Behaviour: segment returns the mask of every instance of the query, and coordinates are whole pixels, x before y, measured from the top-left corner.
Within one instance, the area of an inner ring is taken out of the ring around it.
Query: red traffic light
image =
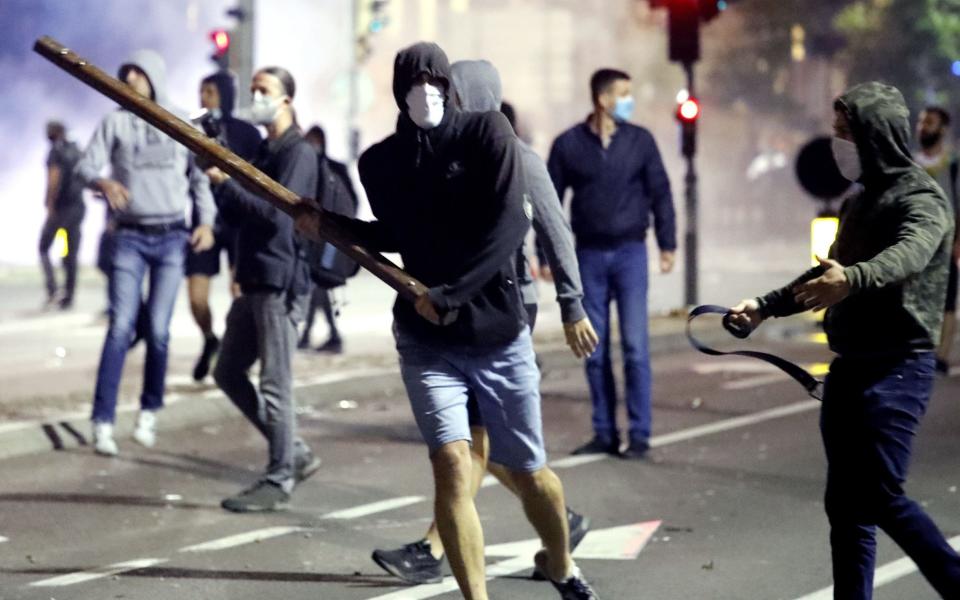
[[[216,56],[222,56],[229,50],[230,42],[230,38],[229,33],[225,30],[215,30],[211,32],[210,36],[216,48]]]
[[[699,101],[695,98],[690,97],[680,103],[677,110],[677,117],[680,121],[688,123],[693,123],[700,117],[701,109]]]

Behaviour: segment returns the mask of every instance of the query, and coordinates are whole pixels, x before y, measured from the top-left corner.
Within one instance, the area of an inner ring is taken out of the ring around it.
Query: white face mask
[[[253,94],[253,100],[250,109],[250,120],[255,124],[264,125],[268,125],[274,122],[279,112],[283,98],[272,98],[256,90]]]
[[[408,116],[420,129],[431,129],[439,125],[444,115],[444,98],[442,90],[430,84],[420,84],[411,88],[405,99],[408,109]]]
[[[842,176],[852,182],[858,181],[862,174],[862,167],[857,149],[856,144],[848,140],[837,137],[833,137],[831,143],[831,148],[835,161]]]

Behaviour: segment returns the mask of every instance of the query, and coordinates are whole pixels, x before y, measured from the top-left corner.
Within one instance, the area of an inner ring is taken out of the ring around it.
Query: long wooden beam
[[[320,230],[310,234],[317,239],[328,241],[386,283],[407,300],[413,301],[427,291],[425,286],[380,254],[368,251],[354,242],[358,239],[349,220],[335,217],[323,218],[327,213],[307,202],[190,124],[180,119],[151,100],[138,94],[126,85],[48,36],[43,36],[35,42],[33,50],[68,73],[138,116],[237,180],[241,185],[294,217],[307,206],[320,213]]]

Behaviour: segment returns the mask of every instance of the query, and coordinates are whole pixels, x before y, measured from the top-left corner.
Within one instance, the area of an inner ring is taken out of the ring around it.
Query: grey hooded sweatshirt
[[[583,293],[570,225],[564,217],[557,194],[544,162],[531,147],[521,142],[521,160],[526,176],[533,207],[533,227],[538,238],[543,244],[548,263],[553,273],[556,292],[563,322],[569,324],[579,321],[586,317],[582,304]],[[490,62],[483,60],[457,61],[451,66],[453,82],[462,110],[470,112],[499,111],[502,103],[502,86],[498,71]],[[531,276],[529,267],[525,260],[518,270],[524,304],[537,304],[537,288]]]
[[[184,147],[154,127],[127,110],[120,109],[107,115],[98,126],[74,172],[87,187],[100,177],[104,167],[110,165],[110,177],[124,185],[130,191],[130,202],[125,210],[113,214],[118,223],[142,224],[147,225],[171,223],[184,219],[189,200],[193,199],[200,224],[213,225],[216,209],[206,175],[194,165],[193,155]],[[157,53],[149,50],[136,51],[121,67],[134,66],[146,74],[151,84],[155,102],[186,121],[185,112],[172,106],[166,96],[165,63]]]

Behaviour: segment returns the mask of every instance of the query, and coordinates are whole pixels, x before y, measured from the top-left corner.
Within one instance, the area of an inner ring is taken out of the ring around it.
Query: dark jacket
[[[600,139],[586,123],[581,123],[564,132],[553,142],[547,165],[561,202],[568,187],[573,189],[571,205],[571,225],[579,247],[611,248],[623,242],[645,240],[652,212],[657,242],[661,250],[673,251],[677,248],[675,214],[669,180],[654,138],[648,130],[628,123],[619,123],[609,146],[604,148]]]
[[[837,105],[847,112],[863,168],[863,193],[846,201],[841,210],[838,236],[829,255],[840,263],[851,286],[850,296],[827,310],[824,324],[831,348],[840,355],[859,356],[906,353],[933,349],[939,343],[954,228],[953,211],[942,190],[928,174],[911,159],[909,116],[903,97],[895,88],[877,82],[856,86],[838,100]],[[760,298],[761,310],[767,316],[785,316],[804,310],[793,298],[792,286],[821,275],[822,268],[810,269],[794,283]]]
[[[287,290],[297,294],[306,293],[309,286],[307,265],[295,236],[293,219],[262,198],[246,190],[235,179],[229,179],[216,189],[220,209],[227,224],[238,228],[238,249],[236,263],[236,279],[244,292],[270,290]],[[277,139],[264,141],[253,164],[266,174],[294,193],[306,198],[315,197],[317,186],[317,154],[294,125]]]
[[[396,58],[393,87],[400,114],[396,133],[368,149],[359,160],[360,177],[377,221],[366,225],[364,244],[375,250],[400,253],[406,271],[428,286],[431,300],[449,324],[437,327],[419,316],[411,303],[397,299],[393,310],[399,326],[427,341],[488,346],[502,345],[515,339],[526,322],[515,270],[515,254],[530,227],[532,207],[527,197],[520,147],[508,120],[499,113],[463,113],[453,107],[450,66],[442,50],[434,44],[420,43],[400,52]],[[415,78],[424,71],[446,82],[447,103],[442,123],[429,131],[420,130],[407,116],[405,98]]]

